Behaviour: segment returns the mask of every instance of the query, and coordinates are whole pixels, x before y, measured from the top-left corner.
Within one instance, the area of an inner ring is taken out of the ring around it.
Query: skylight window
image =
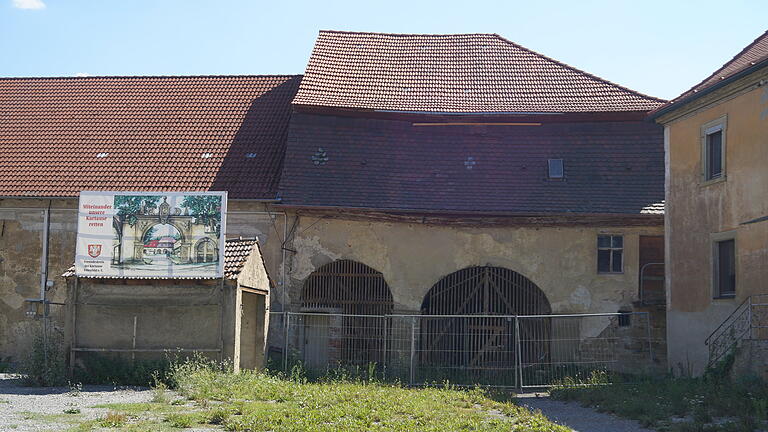
[[[257,154],[255,153],[247,153],[246,152],[245,157],[250,159],[251,158],[256,158],[257,156]]]
[[[96,158],[104,158],[108,156],[110,154],[106,152],[100,152],[96,154]]]
[[[203,153],[201,156],[201,158],[206,159],[210,158],[214,155],[211,153]]]
[[[551,179],[564,179],[564,164],[563,159],[548,159],[548,177]]]

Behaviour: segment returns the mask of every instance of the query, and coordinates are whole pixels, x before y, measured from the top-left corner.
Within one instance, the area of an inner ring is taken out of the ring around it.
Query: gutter
[[[278,204],[274,207],[288,209],[303,210],[351,211],[374,212],[387,212],[405,214],[430,215],[451,215],[473,217],[540,217],[563,216],[618,217],[663,217],[663,214],[645,213],[605,213],[569,212],[558,212],[534,213],[497,211],[475,212],[456,210],[411,209],[405,208],[380,208],[345,206],[320,206],[293,204]]]
[[[23,196],[0,196],[0,200],[45,200],[60,199],[65,200],[78,199],[80,195],[62,196],[38,196],[27,195]],[[282,200],[279,198],[252,199],[244,198],[230,198],[229,201],[245,201],[254,202],[273,203],[277,203]],[[160,193],[172,193],[183,192],[185,191],[157,191]],[[186,191],[189,192],[212,192],[210,191]],[[139,192],[137,191],[119,191],[122,192]],[[113,191],[103,191],[106,192],[115,192]],[[143,194],[146,191],[142,191]]]
[[[764,67],[768,66],[768,58],[766,58],[761,61],[729,76],[712,85],[676,101],[674,100],[648,115],[648,120],[654,121],[663,115],[697,99],[713,92],[723,87]]]
[[[43,211],[43,234],[42,245],[41,268],[40,295],[40,299],[45,305],[46,297],[46,292],[48,277],[48,260],[49,242],[50,220],[51,201],[49,200],[48,206]]]

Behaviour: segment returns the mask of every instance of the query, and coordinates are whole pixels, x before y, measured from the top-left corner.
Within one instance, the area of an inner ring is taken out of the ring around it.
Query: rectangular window
[[[708,164],[706,172],[706,179],[709,180],[715,179],[721,177],[722,173],[722,130],[718,130],[718,131],[710,133],[706,135],[706,147]]]
[[[715,294],[715,298],[734,297],[736,289],[736,266],[735,243],[735,239],[729,239],[715,242],[713,262],[714,267],[713,271]]]
[[[726,122],[724,117],[711,122],[702,126],[702,173],[704,181],[711,181],[723,178],[725,173],[725,144]]]
[[[598,273],[623,273],[623,235],[598,235],[597,248],[597,269]]]
[[[563,159],[548,159],[548,177],[551,179],[560,179],[564,178],[564,166]]]

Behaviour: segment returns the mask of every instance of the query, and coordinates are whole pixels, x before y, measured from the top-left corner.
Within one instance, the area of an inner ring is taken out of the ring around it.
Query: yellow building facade
[[[666,172],[666,269],[669,365],[675,372],[696,375],[746,340],[756,340],[766,336],[759,327],[768,323],[768,300],[768,280],[768,63],[768,33],[757,40],[700,85],[655,112],[652,117],[665,128]]]

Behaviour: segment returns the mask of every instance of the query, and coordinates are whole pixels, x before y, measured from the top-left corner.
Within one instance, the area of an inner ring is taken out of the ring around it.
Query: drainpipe
[[[287,309],[286,308],[287,295],[286,290],[286,252],[285,245],[287,241],[288,231],[288,217],[286,212],[275,212],[269,211],[268,207],[264,207],[266,211],[228,211],[227,214],[240,214],[247,215],[251,214],[256,215],[268,215],[270,218],[276,215],[283,215],[283,237],[281,243],[281,255],[280,278],[278,285],[280,286],[282,293],[282,298],[283,310]]]
[[[40,293],[40,299],[42,303],[44,319],[47,317],[46,305],[45,305],[48,276],[48,257],[49,241],[50,219],[50,214],[51,202],[49,199],[48,207],[43,209],[43,225],[42,232],[43,236],[42,241],[41,270]]]

